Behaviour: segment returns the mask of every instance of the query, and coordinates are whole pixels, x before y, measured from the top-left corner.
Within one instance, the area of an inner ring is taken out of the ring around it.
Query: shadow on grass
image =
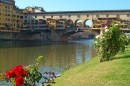
[[[119,55],[121,56],[117,56],[111,59],[111,60],[118,59],[123,59],[130,58],[130,55]]]

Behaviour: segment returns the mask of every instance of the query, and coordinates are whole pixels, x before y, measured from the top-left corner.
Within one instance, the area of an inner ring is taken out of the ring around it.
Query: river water
[[[61,73],[61,72],[67,68],[69,68],[81,63],[85,62],[89,60],[96,55],[95,50],[94,52],[93,43],[92,45],[93,40],[77,40],[77,41],[59,42],[41,42],[23,41],[6,41],[0,42],[0,72],[4,72],[9,69],[16,65],[21,64],[24,66],[26,66],[34,63],[36,58],[41,55],[44,56],[45,60],[45,62],[41,65],[40,66],[39,71],[43,73],[43,72],[48,71],[52,71],[56,73],[57,74]]]

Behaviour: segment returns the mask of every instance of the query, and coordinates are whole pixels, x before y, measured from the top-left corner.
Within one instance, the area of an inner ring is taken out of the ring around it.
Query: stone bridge
[[[120,27],[122,31],[126,32],[130,32],[130,11],[129,9],[127,10],[99,10],[81,11],[63,11],[55,12],[57,11],[51,12],[47,12],[29,13],[25,13],[24,15],[24,19],[23,30],[31,30],[31,32],[38,32],[41,34],[34,34],[38,36],[32,36],[37,40],[46,38],[49,40],[54,41],[58,41],[64,39],[66,39],[71,35],[75,33],[81,32],[94,33],[92,34],[100,33],[100,29],[105,27],[106,26],[111,26],[111,22],[115,21],[120,22]]]
[[[22,31],[17,35],[17,39],[20,40],[29,40],[44,41],[69,41],[67,40],[71,37],[70,36],[76,33],[83,32],[85,32],[92,36],[94,36],[92,37],[90,38],[94,38],[93,37],[96,35],[100,33],[100,28],[99,30],[95,29],[97,30],[93,30],[90,28],[75,27],[71,28],[73,27],[68,27],[68,28],[61,30],[55,29],[51,29],[41,30],[43,29],[39,30],[30,30],[26,31],[28,30]]]

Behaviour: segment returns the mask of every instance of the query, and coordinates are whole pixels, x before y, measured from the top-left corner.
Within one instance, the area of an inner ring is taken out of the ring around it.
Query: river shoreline
[[[87,86],[105,86],[129,86],[130,78],[129,79],[130,73],[129,75],[130,67],[129,65],[130,61],[130,44],[124,53],[118,53],[115,58],[111,59],[113,60],[103,62],[99,62],[99,57],[97,56],[93,58],[87,62],[83,63],[71,68],[68,70],[62,73],[60,77],[55,79],[56,83],[51,85],[56,86]]]
[[[90,60],[95,54],[95,51],[92,44],[92,40],[74,40],[76,41],[66,42],[43,42],[21,41],[1,41],[0,44],[0,66],[0,72],[4,72],[12,68],[16,65],[23,64],[21,65],[26,66],[32,64],[34,64],[33,63],[37,57],[42,55],[43,56],[45,57],[45,62],[39,67],[39,71],[42,73],[47,72],[45,71],[50,71],[55,72],[56,75],[59,74],[65,69],[69,67],[70,68],[74,66],[85,62],[86,61]],[[40,83],[42,83],[43,80],[42,79]],[[1,85],[1,81],[0,83]]]

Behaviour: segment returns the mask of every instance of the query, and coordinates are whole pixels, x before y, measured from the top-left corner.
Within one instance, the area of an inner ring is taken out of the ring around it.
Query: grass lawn
[[[51,86],[130,86],[130,46],[128,46],[128,47],[124,53],[118,53],[114,59],[109,61],[103,62],[100,63],[98,57],[93,58],[89,61],[74,67],[62,73],[60,77],[56,78],[55,81],[56,83]]]

